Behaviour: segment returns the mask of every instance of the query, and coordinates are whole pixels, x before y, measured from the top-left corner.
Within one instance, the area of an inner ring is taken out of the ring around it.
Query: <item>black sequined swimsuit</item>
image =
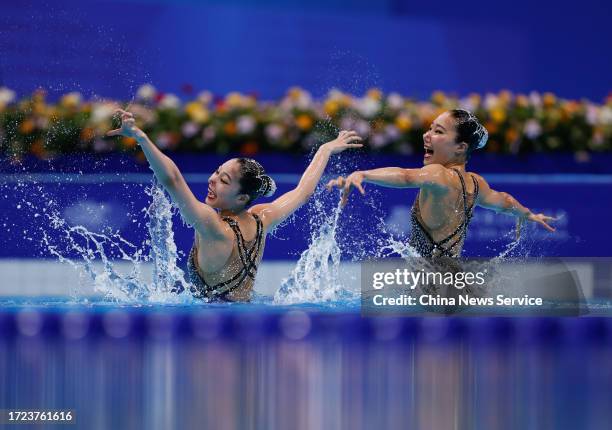
[[[217,300],[229,300],[228,295],[233,291],[248,284],[249,289],[253,287],[254,282],[263,249],[263,225],[261,220],[257,215],[253,214],[257,226],[255,239],[247,242],[243,237],[237,222],[231,218],[227,217],[222,218],[233,230],[235,237],[233,249],[228,261],[221,270],[210,273],[204,273],[206,280],[198,269],[197,260],[197,249],[194,243],[189,255],[187,267],[188,280],[192,284],[191,293],[198,298],[205,298]]]
[[[464,179],[461,174],[457,169],[451,169],[457,173],[460,179],[462,190],[463,212],[463,219],[452,233],[442,240],[435,241],[425,226],[421,216],[419,204],[419,192],[414,203],[411,214],[411,233],[409,241],[409,245],[417,251],[420,256],[428,258],[442,256],[456,258],[460,256],[467,233],[467,229],[472,216],[479,189],[478,183],[474,176],[470,175],[474,184],[474,193],[467,193]]]

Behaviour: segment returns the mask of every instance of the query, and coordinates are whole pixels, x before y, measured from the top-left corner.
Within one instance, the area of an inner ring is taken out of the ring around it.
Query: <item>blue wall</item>
[[[612,56],[608,55],[612,29],[608,22],[611,6],[595,0],[572,2],[518,0],[508,4],[481,0],[471,2],[386,0],[376,2],[339,0],[289,1],[271,0],[257,1],[97,1],[91,2],[26,0],[2,5],[0,24],[0,83],[26,94],[38,86],[48,87],[53,95],[76,89],[87,94],[129,99],[139,85],[149,81],[164,91],[180,92],[183,83],[222,94],[234,90],[259,92],[263,97],[278,97],[291,85],[301,85],[320,96],[333,86],[358,93],[371,86],[423,97],[437,89],[461,93],[493,91],[506,88],[516,91],[552,91],[566,97],[602,100],[612,88]]]

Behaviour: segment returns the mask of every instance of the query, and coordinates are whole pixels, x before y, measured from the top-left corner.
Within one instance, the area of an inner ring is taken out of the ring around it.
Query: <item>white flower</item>
[[[155,141],[156,146],[161,149],[167,149],[171,142],[171,136],[167,133],[160,133]]]
[[[375,133],[375,134],[371,136],[370,141],[372,147],[375,148],[380,148],[386,146],[389,142],[388,137],[383,134]]]
[[[498,97],[495,94],[489,93],[485,95],[484,103],[484,107],[488,110],[495,108],[498,105],[499,101]]]
[[[605,126],[610,125],[612,124],[612,109],[608,106],[604,106],[600,111],[599,116],[599,123]]]
[[[397,110],[401,109],[403,107],[404,101],[403,97],[397,93],[393,92],[394,93],[390,93],[387,97],[387,102],[388,106],[392,109]]]
[[[345,97],[345,94],[341,91],[335,88],[332,88],[328,93],[328,98],[333,100],[337,100],[342,99]]]
[[[199,126],[195,123],[190,121],[186,121],[183,125],[182,124],[181,131],[184,137],[189,138],[193,137],[197,134],[199,130]]]
[[[149,84],[145,84],[138,88],[136,95],[136,98],[142,101],[152,101],[155,97],[157,95],[157,91],[155,87]]]
[[[524,128],[524,132],[527,137],[531,139],[534,139],[540,136],[542,132],[542,130],[541,126],[538,121],[534,119],[530,119],[525,123]]]
[[[256,121],[252,116],[248,115],[243,115],[238,117],[236,123],[237,130],[239,134],[249,134],[255,129],[256,125]]]
[[[198,94],[197,99],[200,103],[206,106],[207,105],[211,103],[213,99],[213,96],[211,92],[207,91],[203,91]]]
[[[207,128],[206,126],[202,132],[202,137],[205,143],[208,143],[215,139],[216,135],[216,131],[213,126],[208,126]]]
[[[478,107],[475,103],[472,97],[464,97],[466,98],[462,98],[459,102],[459,107],[470,112],[474,112],[477,108]]]
[[[385,133],[388,138],[392,140],[398,139],[401,135],[401,133],[399,129],[394,125],[389,124],[385,128]]]
[[[586,120],[588,124],[593,126],[593,125],[597,124],[599,118],[599,112],[598,107],[592,104],[588,104],[590,105],[587,105],[586,114]]]
[[[341,130],[351,130],[354,128],[355,124],[355,119],[351,117],[347,116],[345,116],[340,120],[340,124]]]
[[[380,101],[369,97],[365,97],[358,100],[355,106],[357,110],[363,117],[368,118],[372,118],[380,111],[381,105]]]
[[[542,106],[542,99],[539,93],[532,91],[529,95],[529,99],[531,103],[534,107],[539,108]]]
[[[16,96],[16,93],[12,90],[6,87],[0,87],[0,105],[5,105],[10,103],[14,101]]]
[[[114,103],[97,103],[93,105],[91,116],[91,121],[96,124],[103,122],[112,117],[117,107]]]
[[[160,108],[169,109],[178,109],[180,106],[180,99],[175,95],[170,93],[165,95],[164,95],[160,102],[159,101],[159,106]]]
[[[357,120],[354,125],[354,129],[357,133],[359,135],[363,137],[369,134],[371,128],[369,123],[365,121],[361,120]]]
[[[284,131],[283,127],[277,124],[269,124],[265,129],[265,134],[267,138],[271,141],[278,141],[282,136],[284,132]]]

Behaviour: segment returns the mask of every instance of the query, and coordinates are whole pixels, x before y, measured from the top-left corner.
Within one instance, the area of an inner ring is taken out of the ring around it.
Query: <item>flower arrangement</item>
[[[307,91],[296,87],[289,89],[281,100],[271,102],[258,100],[257,96],[235,92],[222,97],[204,91],[193,99],[184,102],[175,95],[159,93],[151,84],[138,88],[135,99],[126,105],[112,100],[85,100],[76,92],[64,94],[57,103],[48,103],[42,90],[37,91],[29,97],[19,100],[11,89],[0,88],[0,154],[16,158],[30,154],[43,159],[76,152],[101,153],[115,151],[137,152],[135,140],[125,138],[106,138],[104,133],[117,125],[112,115],[117,107],[127,108],[135,114],[138,124],[161,149],[172,151],[256,154],[260,152],[298,152],[306,150],[331,137],[340,129],[353,129],[363,136],[371,150],[392,153],[409,154],[422,151],[422,134],[437,115],[448,109],[460,107],[474,112],[487,128],[490,136],[486,151],[498,153],[516,153],[555,151],[573,152],[587,156],[592,151],[612,151],[612,94],[602,105],[591,102],[561,99],[550,93],[514,94],[508,91],[484,95],[472,94],[463,98],[435,92],[429,100],[421,101],[408,98],[396,93],[385,94],[373,88],[360,98],[334,89],[322,100],[315,100]]]

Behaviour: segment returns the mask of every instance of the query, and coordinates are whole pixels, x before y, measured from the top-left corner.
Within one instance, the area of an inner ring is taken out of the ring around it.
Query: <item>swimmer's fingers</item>
[[[538,214],[533,216],[532,220],[540,224],[546,229],[550,232],[555,232],[556,230],[555,228],[549,225],[549,222],[557,220],[553,217],[547,216],[543,214]]]
[[[348,198],[353,188],[357,188],[363,196],[365,195],[365,191],[360,181],[356,181],[350,178],[347,178],[346,182],[343,188],[341,203],[341,206],[345,206],[348,201]]]
[[[338,188],[344,188],[345,178],[341,176],[336,177],[338,178],[329,181],[326,185],[327,190],[330,191],[335,187]]]
[[[109,137],[117,136],[122,134],[122,130],[120,129],[113,129],[115,130],[111,130],[106,133],[106,136]]]
[[[556,230],[555,228],[550,226],[549,224],[542,220],[537,222],[541,223],[540,224],[550,232],[555,232]]]

